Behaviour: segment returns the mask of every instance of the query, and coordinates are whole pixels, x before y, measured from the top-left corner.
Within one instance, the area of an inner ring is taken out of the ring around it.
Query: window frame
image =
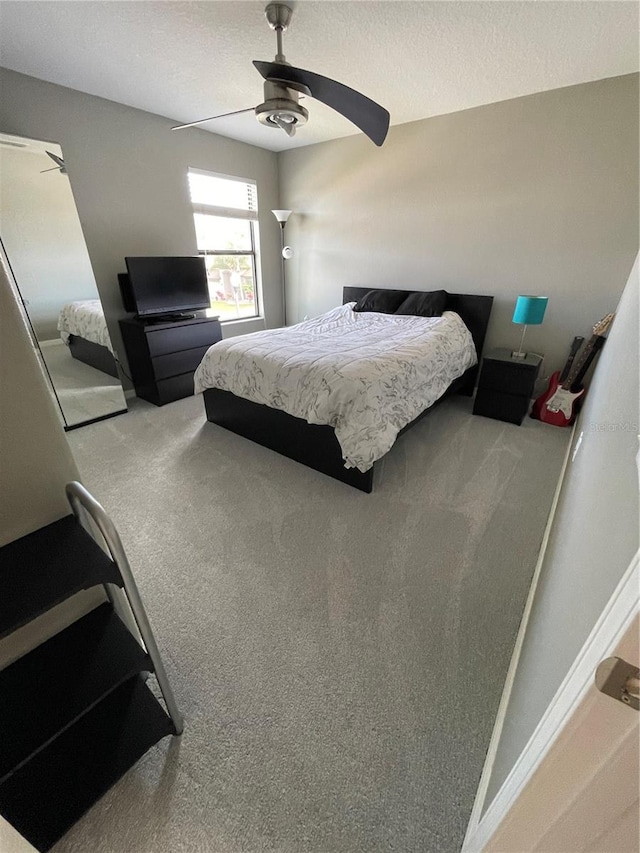
[[[250,258],[254,284],[254,313],[250,315],[220,318],[220,324],[250,320],[255,320],[262,316],[261,310],[262,298],[258,259],[259,254],[257,183],[254,179],[250,179],[218,173],[193,167],[187,167],[187,181],[189,185],[189,178],[190,174],[200,175],[228,181],[234,181],[252,188],[253,202],[247,209],[233,208],[201,202],[194,202],[191,197],[191,190],[189,186],[189,192],[194,228],[196,232],[196,246],[198,254],[204,258],[211,256],[237,256]],[[251,244],[251,250],[215,249],[201,249],[197,247],[197,230],[195,224],[195,214],[218,217],[224,219],[248,221]]]

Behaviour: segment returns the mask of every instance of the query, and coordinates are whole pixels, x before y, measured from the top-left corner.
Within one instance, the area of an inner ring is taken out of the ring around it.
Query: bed
[[[365,492],[372,491],[375,463],[390,448],[397,436],[421,419],[432,406],[452,393],[472,394],[494,297],[454,294],[446,294],[446,307],[441,317],[394,316],[353,312],[351,304],[374,292],[369,288],[344,288],[342,306],[318,319],[294,326],[225,340],[209,350],[195,374],[195,391],[202,391],[208,420]],[[416,291],[392,291],[403,298],[421,293]],[[353,445],[355,438],[364,440],[363,450]],[[372,441],[372,451],[365,445]]]
[[[115,378],[119,378],[116,362],[100,299],[73,301],[64,305],[59,313],[58,328],[62,339],[68,346],[72,357]]]

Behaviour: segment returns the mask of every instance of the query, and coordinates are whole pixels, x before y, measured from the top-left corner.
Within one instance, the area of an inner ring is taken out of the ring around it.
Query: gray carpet
[[[379,466],[373,494],[368,496],[205,422],[200,396],[159,408],[137,401],[128,414],[72,432],[68,437],[86,484],[116,521],[135,573],[187,725],[182,739],[156,746],[55,848],[61,851],[173,851],[358,853],[362,851],[456,851],[460,849],[569,432],[526,419],[522,428],[470,415],[471,400],[460,397],[444,403],[401,439]]]

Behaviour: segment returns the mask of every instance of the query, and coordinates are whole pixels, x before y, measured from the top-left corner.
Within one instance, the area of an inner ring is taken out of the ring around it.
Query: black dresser
[[[209,347],[222,339],[219,318],[203,312],[190,319],[167,322],[151,322],[133,318],[120,320],[120,328],[137,396],[159,406],[194,394],[193,374]]]
[[[484,357],[474,404],[473,413],[520,425],[529,408],[530,402],[533,395],[535,382],[543,359],[540,355],[529,353],[522,359],[513,358],[510,350],[498,348],[491,351]]]

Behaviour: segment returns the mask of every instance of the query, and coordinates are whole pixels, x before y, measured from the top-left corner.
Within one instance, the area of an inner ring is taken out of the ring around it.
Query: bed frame
[[[354,468],[345,469],[341,449],[333,428],[326,425],[315,425],[281,411],[236,396],[230,392],[219,389],[206,389],[203,395],[208,420],[250,440],[367,493],[372,491],[375,465],[364,473]],[[443,399],[453,393],[472,396],[477,376],[482,350],[493,302],[493,296],[449,294],[446,308],[459,314],[471,332],[478,357],[478,364],[468,370],[450,386],[443,396],[401,430],[400,435],[415,424]],[[357,300],[369,292],[372,288],[344,287],[342,304]],[[417,291],[406,291],[407,296]]]
[[[112,354],[107,347],[99,345],[93,342],[76,335],[70,334],[68,342],[69,349],[72,357],[119,380],[116,362]]]

